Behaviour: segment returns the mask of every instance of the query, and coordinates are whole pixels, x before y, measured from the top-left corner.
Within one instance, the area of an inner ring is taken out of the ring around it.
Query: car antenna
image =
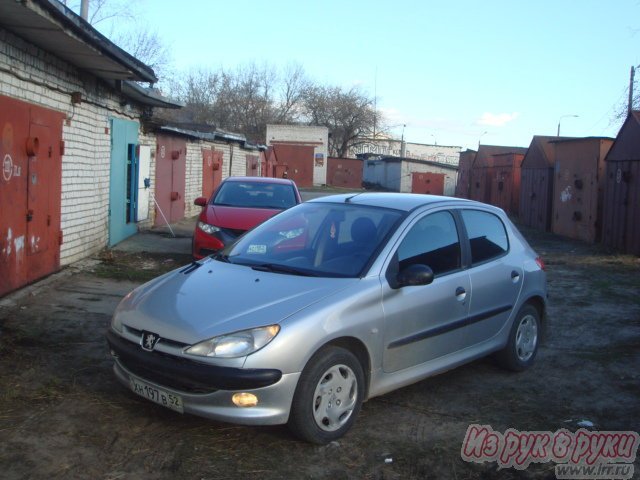
[[[345,201],[345,203],[350,203],[352,199],[365,192],[360,192],[356,194],[346,198]]]

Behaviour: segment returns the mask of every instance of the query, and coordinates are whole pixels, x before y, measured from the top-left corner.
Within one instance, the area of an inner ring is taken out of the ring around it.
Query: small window
[[[413,264],[423,264],[429,266],[436,275],[452,271],[460,268],[460,245],[454,219],[450,212],[439,212],[427,216],[419,220],[409,231],[399,246],[397,253],[400,271]]]
[[[497,216],[490,213],[476,210],[462,210],[462,215],[467,231],[470,243],[473,264],[477,264],[500,256],[508,251],[509,246],[507,234],[503,223]]]

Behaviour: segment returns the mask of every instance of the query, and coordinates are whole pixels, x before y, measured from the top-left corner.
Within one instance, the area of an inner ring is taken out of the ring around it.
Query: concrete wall
[[[328,130],[326,127],[293,125],[267,125],[266,144],[271,145],[275,141],[296,143],[306,145],[314,145],[315,149],[314,153],[315,157],[313,171],[313,185],[326,185],[328,150]]]
[[[60,253],[62,266],[96,253],[107,244],[108,226],[110,164],[110,138],[109,119],[113,117],[139,121],[140,113],[135,107],[121,106],[119,95],[92,77],[5,30],[0,28],[0,94],[58,111],[67,115],[63,127],[63,140],[65,144],[65,153],[62,159],[61,227],[64,238]],[[71,92],[82,92],[82,103],[72,106],[71,101]]]

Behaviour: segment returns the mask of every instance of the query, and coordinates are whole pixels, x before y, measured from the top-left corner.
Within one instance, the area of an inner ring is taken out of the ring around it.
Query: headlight
[[[206,233],[211,235],[217,232],[221,229],[213,225],[211,225],[201,221],[198,221],[197,226],[200,229]]]
[[[184,351],[186,354],[199,356],[225,358],[232,358],[245,356],[255,352],[266,345],[276,336],[280,329],[279,325],[271,325],[269,326],[236,332],[228,335],[223,335],[201,342],[190,347]]]

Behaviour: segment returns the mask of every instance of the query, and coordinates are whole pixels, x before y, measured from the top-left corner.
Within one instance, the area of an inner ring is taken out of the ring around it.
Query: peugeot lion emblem
[[[147,351],[153,351],[160,338],[157,334],[145,331],[143,331],[142,335],[141,344],[142,348]]]

